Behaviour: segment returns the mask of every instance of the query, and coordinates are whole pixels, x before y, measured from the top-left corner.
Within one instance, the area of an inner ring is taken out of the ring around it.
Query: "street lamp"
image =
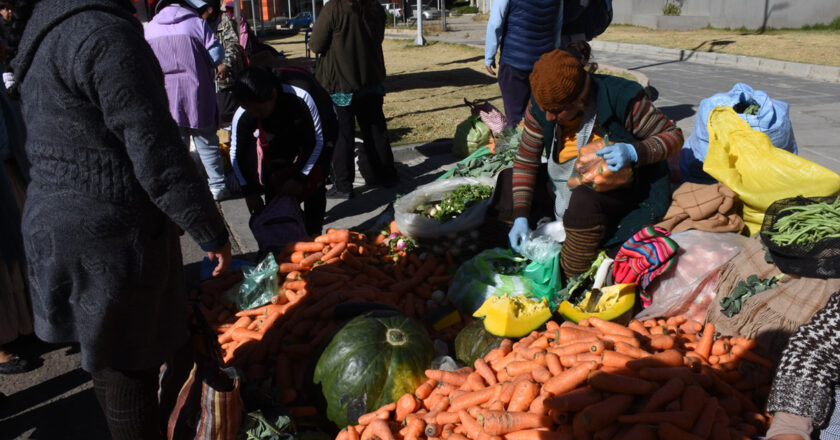
[[[417,25],[417,36],[414,42],[415,46],[421,46],[425,45],[425,39],[423,35],[422,20],[423,19],[422,14],[422,5],[421,0],[417,0],[417,11],[416,15]]]

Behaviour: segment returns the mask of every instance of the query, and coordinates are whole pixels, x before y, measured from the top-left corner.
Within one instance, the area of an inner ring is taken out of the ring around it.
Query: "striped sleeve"
[[[630,103],[631,109],[626,118],[625,126],[639,141],[634,144],[638,157],[638,165],[645,165],[662,161],[679,151],[684,141],[682,130],[671,120],[653,105],[651,101],[642,90]]]
[[[309,110],[314,131],[315,137],[315,144],[312,150],[300,169],[301,174],[308,176],[319,159],[324,147],[324,134],[319,111],[312,95],[307,90],[293,85],[283,84],[283,91],[294,95],[303,101]]]
[[[541,126],[535,118],[533,110],[533,101],[530,101],[524,117],[524,128],[513,166],[512,185],[513,211],[515,217],[529,217],[534,189],[541,156],[544,149],[544,140]]]

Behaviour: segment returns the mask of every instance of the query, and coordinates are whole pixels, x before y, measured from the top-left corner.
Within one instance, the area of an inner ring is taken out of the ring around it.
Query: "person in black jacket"
[[[395,167],[383,109],[385,69],[383,53],[381,45],[384,37],[385,15],[384,7],[374,0],[336,0],[326,3],[313,28],[309,46],[320,56],[315,76],[329,93],[336,106],[339,126],[339,135],[333,160],[334,185],[328,194],[329,198],[346,199],[353,197],[353,183],[355,175],[354,151],[355,147],[355,127],[358,120],[364,146],[359,152],[359,169],[367,183],[390,187],[398,185],[398,177]]]
[[[49,343],[80,342],[82,369],[92,373],[95,391],[114,439],[162,439],[161,423],[163,410],[158,400],[158,379],[161,365],[188,343],[188,304],[178,230],[186,231],[217,264],[214,276],[225,270],[232,255],[226,226],[169,113],[163,73],[128,0],[28,0],[34,4],[13,65],[17,77],[27,135],[25,150],[30,163],[30,180],[21,223],[37,337]]]
[[[249,67],[243,71],[233,88],[234,95],[243,107],[235,114],[232,128],[231,157],[252,215],[258,215],[275,196],[292,196],[303,203],[306,232],[312,236],[321,234],[326,207],[326,190],[325,185],[337,133],[336,117],[328,95],[307,72],[293,68],[283,68],[272,71],[259,67]],[[260,196],[260,191],[265,193],[265,205]]]

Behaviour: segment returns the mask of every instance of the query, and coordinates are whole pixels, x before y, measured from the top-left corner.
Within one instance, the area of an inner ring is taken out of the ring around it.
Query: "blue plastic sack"
[[[695,125],[692,133],[683,145],[680,157],[680,167],[683,180],[687,182],[706,184],[712,184],[718,181],[703,171],[703,164],[707,153],[709,140],[708,117],[713,109],[720,106],[735,107],[739,104],[746,106],[754,104],[759,106],[758,115],[738,113],[739,117],[749,124],[751,128],[767,135],[774,146],[795,154],[799,154],[789,116],[789,107],[787,103],[770,98],[764,91],[756,90],[746,84],[738,83],[728,92],[714,95],[701,101],[695,120]]]

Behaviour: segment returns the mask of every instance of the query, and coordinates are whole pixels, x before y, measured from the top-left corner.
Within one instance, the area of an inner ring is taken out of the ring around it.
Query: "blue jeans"
[[[192,138],[201,161],[208,178],[208,183],[211,191],[215,193],[225,188],[225,177],[223,160],[219,148],[219,140],[215,128],[199,129],[180,127],[180,134],[185,145],[189,147],[190,142],[190,138]]]

